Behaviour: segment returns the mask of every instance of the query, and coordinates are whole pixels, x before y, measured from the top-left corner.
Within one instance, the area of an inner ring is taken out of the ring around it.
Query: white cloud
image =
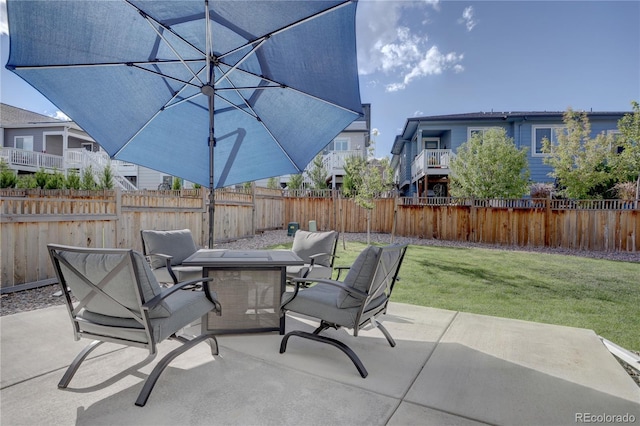
[[[419,62],[415,63],[408,73],[405,74],[402,83],[395,83],[387,85],[386,89],[389,93],[404,89],[413,80],[430,75],[438,75],[449,69],[453,69],[457,73],[462,72],[465,68],[459,64],[463,59],[465,55],[452,52],[444,54],[439,51],[438,47],[434,45],[426,52]]]
[[[55,113],[51,114],[52,113],[48,113],[46,114],[50,116],[53,118],[60,120],[71,121],[71,120],[66,114],[61,111],[57,110]]]
[[[419,117],[424,115],[424,112],[420,110],[416,110],[413,114],[413,117]]]
[[[453,53],[441,53],[436,46],[428,46],[429,38],[424,31],[425,25],[413,29],[403,24],[403,13],[410,13],[414,16],[420,13],[427,15],[433,10],[438,11],[441,3],[437,0],[407,1],[361,0],[358,6],[358,62],[360,75],[367,75],[379,72],[395,77],[396,82],[386,83],[385,90],[391,92],[402,90],[413,80],[432,74],[439,74],[449,69],[459,73],[465,69],[459,63],[464,56]]]
[[[475,19],[474,14],[474,10],[472,6],[467,6],[463,11],[462,18],[460,18],[458,22],[460,23],[464,23],[466,27],[469,32],[477,25],[477,21]]]
[[[6,0],[0,0],[0,35],[4,35],[8,34],[8,23],[6,5]]]

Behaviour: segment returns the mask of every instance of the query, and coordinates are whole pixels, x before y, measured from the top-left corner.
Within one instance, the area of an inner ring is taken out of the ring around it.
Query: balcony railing
[[[439,174],[450,174],[449,163],[455,154],[449,149],[426,149],[419,153],[414,160],[411,167],[412,182],[426,175]]]
[[[16,169],[35,172],[41,169],[50,170],[66,171],[68,169],[76,169],[83,170],[91,166],[93,170],[95,177],[99,179],[99,175],[106,166],[110,164],[113,172],[114,178],[119,186],[125,190],[136,190],[137,188],[126,179],[123,174],[132,175],[137,174],[137,166],[133,164],[124,162],[117,160],[110,160],[108,156],[105,152],[91,152],[84,149],[69,149],[65,151],[65,155],[61,156],[13,148],[0,147],[0,158],[5,159],[11,168]]]
[[[18,167],[22,169],[36,171],[41,168],[50,169],[64,170],[64,164],[63,157],[44,153],[6,147],[2,147],[0,150],[0,157],[4,158],[10,166]]]
[[[358,150],[353,150],[349,151],[332,151],[327,154],[323,156],[323,166],[329,175],[332,175],[337,173],[340,174],[344,173],[344,166],[346,162],[347,158],[356,156],[361,157],[364,155],[362,151]]]

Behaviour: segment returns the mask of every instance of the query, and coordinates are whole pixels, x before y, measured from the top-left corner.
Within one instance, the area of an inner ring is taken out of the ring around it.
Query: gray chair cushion
[[[155,342],[160,342],[177,332],[187,324],[194,322],[210,311],[214,309],[214,306],[201,291],[179,291],[167,297],[164,302],[169,311],[170,317],[160,317],[154,314],[157,308],[150,312],[152,332]],[[79,315],[84,321],[80,323],[82,330],[112,337],[146,343],[146,338],[142,324],[131,318],[116,317],[98,314],[84,309]]]
[[[352,265],[346,277],[343,282],[346,286],[352,287],[363,292],[367,292],[371,283],[376,270],[378,255],[382,248],[371,246],[367,246],[358,256]],[[346,308],[360,306],[363,300],[354,297],[344,290],[340,290],[339,296],[337,300],[337,308]]]
[[[337,236],[337,232],[333,231],[321,232],[311,232],[299,230],[295,233],[292,251],[298,256],[307,264],[311,263],[311,255],[323,253],[333,254],[335,243]],[[330,267],[331,265],[331,256],[322,256],[315,259],[315,264]]]
[[[172,256],[171,265],[180,265],[188,257],[197,251],[190,229],[184,229],[182,230],[161,231],[147,230],[142,231],[147,254],[163,254]],[[164,267],[167,263],[162,259],[151,256],[151,264],[154,269]]]
[[[361,304],[355,307],[339,308],[337,305],[337,300],[343,291],[337,287],[321,283],[319,283],[311,287],[300,290],[295,298],[291,299],[293,292],[285,293],[282,298],[282,302],[286,305],[287,310],[300,313],[324,320],[330,323],[339,325],[348,328],[355,328],[357,317]],[[382,295],[370,303],[367,307],[370,311],[385,302],[386,296]],[[359,321],[362,322],[369,318],[365,311]]]
[[[61,256],[83,275],[96,285],[103,280],[111,270],[129,254],[82,253],[70,252],[61,252]],[[131,283],[136,281],[133,269],[124,267],[102,289],[107,292],[117,301],[135,312],[139,312],[136,292]],[[139,273],[142,294],[145,300],[149,300],[162,291],[148,264],[140,253],[133,251],[134,261]],[[124,317],[128,315],[124,309],[102,294],[96,293],[85,306],[86,310],[107,316]],[[68,268],[62,263],[61,268],[65,274],[68,286],[77,299],[82,300],[92,291],[75,273],[67,270]],[[167,305],[163,302],[153,313],[153,317],[166,317],[170,315]]]

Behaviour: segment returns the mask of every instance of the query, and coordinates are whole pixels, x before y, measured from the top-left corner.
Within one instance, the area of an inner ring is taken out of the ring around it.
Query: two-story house
[[[110,160],[108,155],[95,140],[94,140],[73,121],[61,120],[4,104],[0,104],[0,156],[18,175],[33,173],[41,169],[50,172],[57,170],[65,173],[69,170],[74,169],[80,172],[90,166],[97,178],[106,166],[110,165],[117,185],[123,190],[148,189],[157,189],[164,184],[170,187],[172,176],[133,164],[116,160]]]
[[[326,182],[329,188],[333,189],[337,189],[341,187],[343,182],[345,173],[344,166],[347,158],[352,156],[367,157],[368,149],[371,143],[371,128],[370,124],[371,116],[371,104],[362,104],[364,114],[350,124],[327,145],[320,154],[322,157],[322,165],[326,175]],[[291,175],[285,175],[280,177],[281,186],[285,187]],[[305,185],[310,185],[311,183],[305,172]],[[313,160],[306,168],[307,171],[314,167]]]
[[[475,134],[496,127],[505,129],[508,137],[512,138],[517,148],[526,147],[532,182],[549,182],[553,180],[548,176],[552,169],[543,162],[545,155],[542,151],[542,142],[545,137],[553,143],[556,135],[555,129],[564,127],[563,116],[564,112],[480,112],[471,113],[408,118],[401,135],[396,136],[392,149],[392,159],[391,164],[399,191],[403,196],[448,196],[451,171],[448,163],[455,155],[458,148]],[[628,112],[587,112],[591,126],[592,138],[603,132],[608,133],[617,133],[617,122]]]

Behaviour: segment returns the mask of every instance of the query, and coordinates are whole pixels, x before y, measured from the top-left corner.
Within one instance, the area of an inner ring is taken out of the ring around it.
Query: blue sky
[[[362,102],[372,104],[372,127],[378,130],[376,140],[376,157],[389,156],[394,137],[401,132],[408,117],[483,111],[563,111],[569,106],[578,110],[629,111],[631,100],[640,100],[640,1],[516,1],[360,0],[358,7],[358,58]],[[57,108],[3,67],[9,51],[4,4],[5,0],[0,0],[2,44],[1,102],[52,116],[57,114]]]

